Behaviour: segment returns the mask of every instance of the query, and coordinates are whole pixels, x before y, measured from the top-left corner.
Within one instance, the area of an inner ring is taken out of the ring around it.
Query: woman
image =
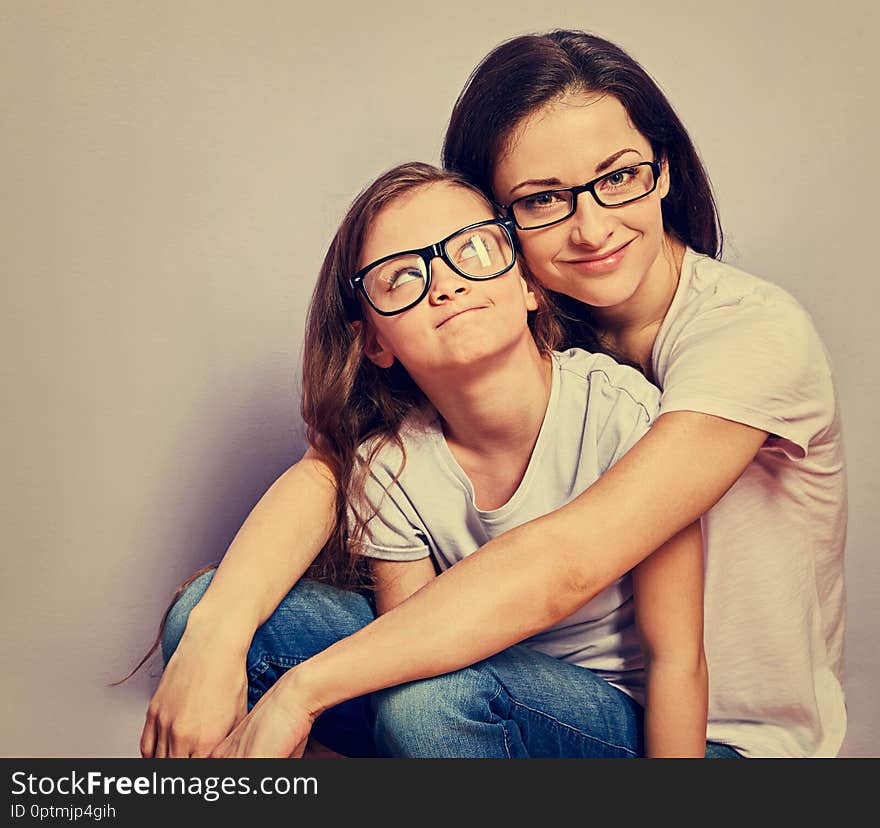
[[[846,491],[839,414],[828,358],[806,313],[782,290],[718,262],[720,241],[711,190],[691,141],[663,95],[641,67],[613,44],[581,32],[554,32],[503,43],[477,67],[455,107],[445,142],[444,163],[479,184],[518,224],[518,239],[530,268],[544,285],[570,298],[565,306],[576,330],[583,318],[594,325],[603,345],[636,364],[662,389],[660,415],[646,436],[593,486],[562,508],[499,536],[387,614],[283,675],[214,753],[261,752],[269,729],[281,727],[285,738],[271,747],[282,753],[296,749],[316,716],[346,698],[452,671],[484,659],[567,615],[702,515],[706,561],[705,642],[710,679],[708,738],[747,756],[835,756],[844,737],[846,720],[841,677],[844,618],[843,555],[846,519]],[[313,454],[278,482],[238,537],[190,623],[149,710],[141,749],[150,756],[170,731],[161,718],[205,734],[204,746],[242,715],[229,700],[233,685],[243,698],[245,644],[325,540],[313,514],[330,514],[336,493]],[[600,203],[594,181],[635,168],[650,171],[650,192],[630,203]],[[244,598],[238,576],[249,551],[258,549],[267,567],[290,578]],[[257,527],[284,522],[283,505],[297,503],[299,541],[260,543]],[[215,715],[187,689],[199,670],[217,677]],[[223,621],[239,649],[220,657],[226,643],[211,629],[214,619],[237,607],[238,618]],[[645,205],[660,196],[663,214],[648,215]],[[208,634],[212,650],[191,655]],[[481,599],[491,584],[493,603]],[[187,735],[181,750],[198,741]]]

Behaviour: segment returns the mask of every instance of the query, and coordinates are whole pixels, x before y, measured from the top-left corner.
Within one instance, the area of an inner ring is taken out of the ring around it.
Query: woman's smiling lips
[[[608,252],[575,259],[565,260],[564,264],[574,266],[579,270],[592,274],[599,274],[612,271],[617,268],[624,258],[633,239]]]

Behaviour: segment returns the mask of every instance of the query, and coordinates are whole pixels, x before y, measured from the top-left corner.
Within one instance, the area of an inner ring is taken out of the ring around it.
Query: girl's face
[[[431,284],[427,295],[415,306],[394,316],[381,316],[369,308],[365,308],[367,356],[380,367],[390,367],[396,357],[420,386],[451,369],[476,366],[481,360],[532,339],[527,323],[527,311],[537,309],[536,300],[516,266],[503,275],[482,281],[471,281],[460,276],[438,257],[431,261]],[[360,256],[359,267],[398,252],[426,247],[473,223],[495,218],[494,213],[483,199],[468,189],[446,183],[435,183],[420,187],[387,205],[372,223]]]
[[[668,193],[668,172],[665,162],[655,191],[635,202],[611,208],[600,206],[588,191],[578,194],[576,213],[560,223],[540,229],[517,231],[523,252],[533,273],[544,286],[598,308],[610,309],[625,305],[664,263],[660,255],[664,234],[660,200]],[[622,104],[611,95],[576,93],[536,111],[514,130],[506,152],[496,164],[493,183],[496,198],[502,205],[527,195],[555,188],[577,186],[621,167],[655,159],[649,141],[632,125]]]

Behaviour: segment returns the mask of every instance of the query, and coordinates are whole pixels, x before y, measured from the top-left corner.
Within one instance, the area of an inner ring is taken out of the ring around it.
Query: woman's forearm
[[[247,649],[254,632],[271,614],[284,596],[310,565],[326,541],[333,526],[335,503],[335,485],[327,467],[314,457],[308,455],[281,475],[260,499],[234,538],[204,596],[192,612],[187,627],[187,633],[224,640],[230,647]]]
[[[766,437],[765,433],[717,418],[688,412],[662,416],[644,438],[593,486],[565,507],[499,536],[419,590],[413,596],[360,631],[310,659],[282,680],[318,711],[355,696],[397,684],[456,670],[489,656],[544,629],[575,611],[711,507],[742,473]],[[693,462],[695,454],[701,457],[700,465]]]
[[[649,666],[647,681],[647,702],[645,712],[645,755],[650,758],[700,758],[705,755],[708,699],[708,677],[705,660],[701,657],[696,664],[669,663],[657,662]]]

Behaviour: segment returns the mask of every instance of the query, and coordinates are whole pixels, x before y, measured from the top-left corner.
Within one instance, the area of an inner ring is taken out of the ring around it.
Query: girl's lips
[[[566,263],[571,265],[583,272],[591,274],[600,274],[612,271],[618,267],[624,258],[632,241],[631,241],[601,257],[591,257],[587,259],[574,260],[570,260]]]
[[[442,320],[436,327],[439,328],[445,325],[452,320],[457,318],[460,316],[467,314],[472,311],[483,309],[484,306],[474,306],[458,311]]]

